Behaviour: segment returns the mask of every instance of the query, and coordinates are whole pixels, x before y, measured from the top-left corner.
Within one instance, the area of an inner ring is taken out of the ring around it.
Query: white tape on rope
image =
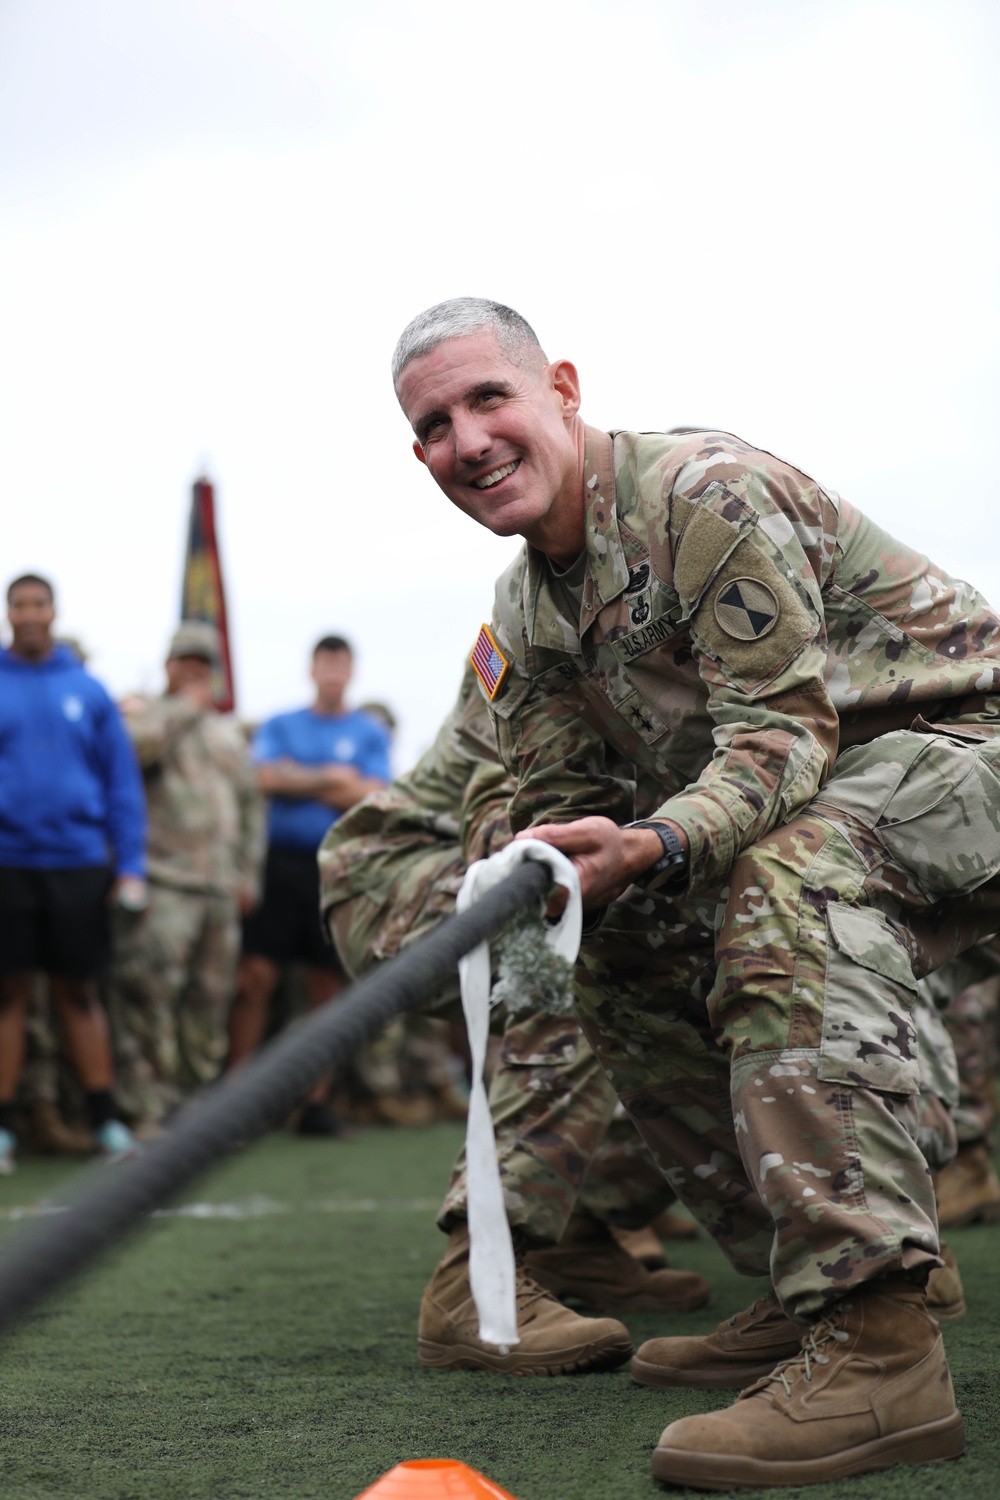
[[[491,965],[489,943],[483,943],[459,961],[461,993],[471,1051],[472,1075],[466,1142],[467,1205],[470,1240],[470,1283],[479,1318],[480,1339],[496,1345],[511,1346],[518,1343],[513,1247],[497,1160],[495,1137],[483,1075],[489,1028]],[[527,859],[549,865],[554,881],[568,892],[566,906],[559,921],[546,930],[548,943],[571,964],[578,956],[582,927],[582,908],[578,876],[570,860],[559,851],[536,839],[515,841],[488,859],[470,864],[457,899],[457,910],[465,910]]]

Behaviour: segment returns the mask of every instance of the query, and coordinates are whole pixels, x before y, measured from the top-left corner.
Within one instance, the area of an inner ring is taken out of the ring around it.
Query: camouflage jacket
[[[722,882],[736,854],[814,798],[841,749],[892,729],[946,722],[977,738],[1000,731],[1000,622],[974,588],[952,579],[793,466],[728,434],[688,430],[673,434],[604,433],[587,428],[585,462],[586,571],[579,620],[564,616],[546,558],[527,546],[498,582],[494,635],[510,666],[491,703],[501,758],[519,783],[509,811],[513,828],[600,813],[620,823],[635,817],[635,775],[645,770],[662,788],[659,813],[683,827],[690,841],[690,891]]]
[[[327,916],[335,907],[364,893],[387,906],[377,954],[381,959],[395,952],[409,927],[427,914],[427,902],[434,902],[442,917],[450,914],[468,862],[489,857],[511,840],[508,804],[517,784],[498,760],[489,713],[471,666],[467,665],[458,698],[433,742],[411,771],[369,796],[332,825],[319,848],[321,908]],[[640,812],[647,813],[657,805],[659,788],[648,778],[641,778],[637,796]]]
[[[198,708],[181,694],[126,705],[125,721],[143,770],[149,817],[149,876],[153,882],[202,893],[231,893],[241,886],[257,890],[264,847],[264,811],[247,745],[235,719]]]
[[[497,759],[489,713],[478,691],[472,667],[467,666],[456,702],[432,744],[412,769],[347,812],[327,833],[318,852],[321,888],[321,908],[325,916],[342,903],[364,894],[385,905],[385,919],[379,932],[376,957],[384,958],[397,951],[410,928],[424,925],[431,916],[449,916],[468,860],[484,857],[511,839],[506,807],[515,785]]]
[[[515,785],[498,761],[489,713],[479,693],[471,666],[467,666],[456,702],[429,747],[411,770],[394,780],[389,787],[369,795],[333,825],[320,845],[319,859],[324,907],[388,884],[412,854],[451,847],[467,858],[476,858],[510,837],[505,808]]]

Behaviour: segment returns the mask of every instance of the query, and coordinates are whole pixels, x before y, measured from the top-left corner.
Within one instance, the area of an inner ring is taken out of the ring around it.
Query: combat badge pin
[[[488,627],[483,624],[470,657],[470,661],[486,692],[491,701],[496,697],[509,669],[510,664],[496,643]]]
[[[716,595],[714,606],[715,619],[726,634],[743,641],[756,641],[769,633],[777,622],[779,615],[778,601],[771,589],[757,580],[745,577],[735,579],[724,585]]]

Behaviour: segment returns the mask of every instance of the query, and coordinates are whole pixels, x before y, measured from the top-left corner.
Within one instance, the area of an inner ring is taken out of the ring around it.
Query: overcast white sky
[[[403,718],[399,769],[432,737],[512,548],[453,511],[413,459],[386,371],[394,341],[409,316],[443,297],[469,292],[511,302],[532,321],[550,357],[572,357],[581,371],[586,419],[607,427],[723,426],[787,456],[1000,603],[994,445],[998,390],[998,130],[1000,7],[992,0],[509,0],[500,8],[443,0],[372,0],[350,9],[321,0],[0,0],[0,481],[4,578],[31,568],[54,577],[65,630],[84,639],[94,669],[116,692],[158,685],[164,646],[175,621],[190,483],[203,466],[217,484],[241,712],[255,717],[305,702],[308,645],[332,629],[354,637],[360,658],[356,695],[388,699]]]

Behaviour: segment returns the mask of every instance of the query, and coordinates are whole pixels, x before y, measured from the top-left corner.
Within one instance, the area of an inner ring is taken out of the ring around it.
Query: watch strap
[[[669,825],[655,820],[638,820],[622,826],[626,828],[649,828],[657,834],[663,847],[663,853],[659,860],[636,877],[633,883],[646,890],[665,884],[677,876],[687,864],[687,856],[680,839]]]

